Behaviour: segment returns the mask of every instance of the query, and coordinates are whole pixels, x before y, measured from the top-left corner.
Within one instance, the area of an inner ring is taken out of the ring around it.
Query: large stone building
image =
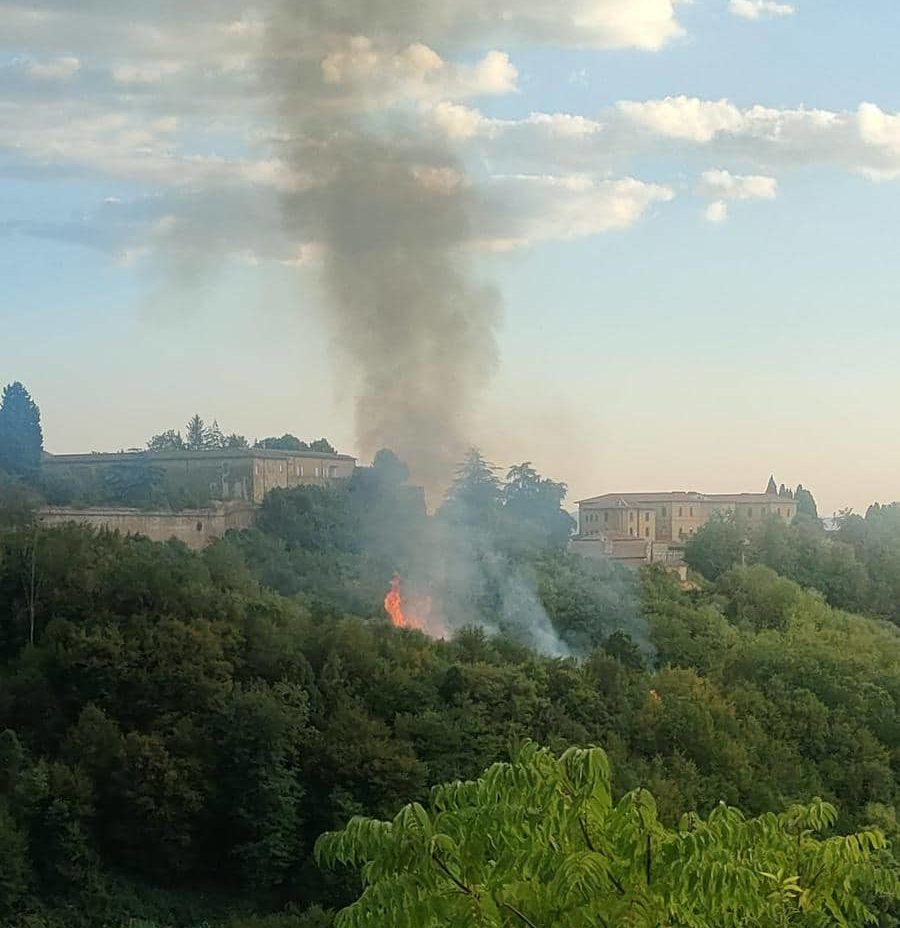
[[[270,490],[305,485],[324,485],[353,476],[356,463],[349,455],[252,449],[228,449],[211,451],[126,452],[44,456],[43,470],[49,486],[70,501],[67,506],[52,506],[41,511],[44,523],[51,526],[74,522],[124,534],[143,535],[155,541],[178,540],[197,550],[232,530],[248,529],[255,524],[258,507]],[[129,500],[139,501],[140,508],[129,508]]]
[[[356,463],[352,456],[308,451],[284,451],[253,449],[228,449],[212,451],[188,451],[101,453],[66,455],[46,455],[43,465],[45,474],[65,481],[76,493],[82,488],[86,497],[91,498],[91,488],[106,480],[126,482],[144,479],[158,484],[170,498],[181,498],[198,506],[215,501],[236,501],[260,504],[271,489],[303,485],[327,485],[330,481],[352,477]]]
[[[771,517],[792,521],[797,511],[796,501],[789,497],[768,493],[706,494],[691,492],[608,494],[578,501],[578,533],[572,543],[572,550],[587,556],[607,556],[632,564],[659,562],[677,566],[684,544],[716,513],[732,512],[749,526],[760,523]]]

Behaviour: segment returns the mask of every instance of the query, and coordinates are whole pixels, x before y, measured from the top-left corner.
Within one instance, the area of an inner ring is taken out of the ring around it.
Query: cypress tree
[[[0,399],[0,469],[24,478],[32,478],[37,475],[40,467],[43,442],[39,408],[33,401],[26,388],[18,381],[5,386]]]

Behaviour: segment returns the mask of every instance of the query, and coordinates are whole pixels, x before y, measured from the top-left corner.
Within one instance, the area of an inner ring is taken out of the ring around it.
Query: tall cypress
[[[18,381],[4,387],[0,401],[0,470],[26,478],[33,478],[39,471],[43,446],[40,411],[25,387]]]

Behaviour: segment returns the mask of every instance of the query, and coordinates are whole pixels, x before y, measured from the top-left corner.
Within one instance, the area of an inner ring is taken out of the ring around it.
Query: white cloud
[[[777,180],[772,177],[757,175],[734,175],[726,170],[719,169],[703,172],[698,187],[699,193],[712,199],[705,212],[706,219],[713,223],[722,223],[728,218],[728,201],[739,201],[757,199],[775,199],[777,195]]]
[[[718,200],[709,204],[705,211],[705,218],[710,222],[716,224],[722,223],[727,219],[728,213],[728,204],[722,200]]]
[[[684,96],[638,102],[630,101],[618,104],[618,111],[627,124],[662,138],[680,140],[715,148],[732,158],[738,158],[767,169],[780,165],[829,164],[839,166],[877,180],[900,179],[900,114],[891,114],[870,103],[862,103],[857,111],[831,111],[801,108],[779,109],[756,105],[742,110],[727,100],[709,101]]]
[[[453,140],[463,140],[472,138],[476,135],[485,127],[490,125],[491,121],[485,118],[478,110],[459,104],[443,101],[432,108],[429,114],[430,119],[434,127]]]
[[[414,43],[396,52],[379,46],[366,36],[353,36],[339,41],[321,60],[322,79],[345,103],[370,109],[410,100],[422,102],[457,100],[475,96],[505,94],[516,91],[518,72],[506,53],[494,50],[472,65],[463,65],[447,62],[431,48],[421,43]]]
[[[726,170],[717,169],[704,172],[701,177],[700,192],[707,196],[717,199],[741,200],[756,199],[775,199],[777,195],[777,180],[772,177],[757,175],[734,175]]]
[[[485,217],[484,226],[494,234],[479,238],[473,245],[487,250],[506,251],[530,246],[539,242],[573,240],[629,227],[638,221],[653,204],[670,201],[675,194],[669,186],[647,183],[631,178],[615,180],[599,180],[588,175],[500,175],[491,179],[490,191],[503,195],[502,200],[507,206],[507,212],[497,217]],[[491,231],[492,218],[497,228]]]
[[[183,63],[175,61],[158,60],[144,63],[124,64],[113,67],[112,72],[113,79],[118,83],[127,84],[149,85],[158,84],[166,78],[179,73],[183,68]]]
[[[75,56],[65,56],[40,62],[27,59],[24,63],[25,68],[31,77],[41,80],[68,80],[78,73],[81,67],[81,61]]]
[[[729,8],[732,14],[745,19],[754,20],[770,17],[784,17],[793,15],[796,11],[793,5],[777,2],[773,0],[730,0]]]
[[[683,96],[641,102],[623,101],[618,104],[619,111],[636,124],[665,137],[707,143],[719,133],[739,131],[745,121],[741,111],[727,100],[709,101]]]

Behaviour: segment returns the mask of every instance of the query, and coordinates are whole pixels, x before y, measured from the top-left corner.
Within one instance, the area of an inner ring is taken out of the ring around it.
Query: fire
[[[431,604],[429,599],[424,599],[415,603],[411,603],[403,597],[401,590],[401,576],[395,573],[391,581],[390,589],[384,600],[384,607],[395,627],[428,631],[428,621],[430,614]]]

